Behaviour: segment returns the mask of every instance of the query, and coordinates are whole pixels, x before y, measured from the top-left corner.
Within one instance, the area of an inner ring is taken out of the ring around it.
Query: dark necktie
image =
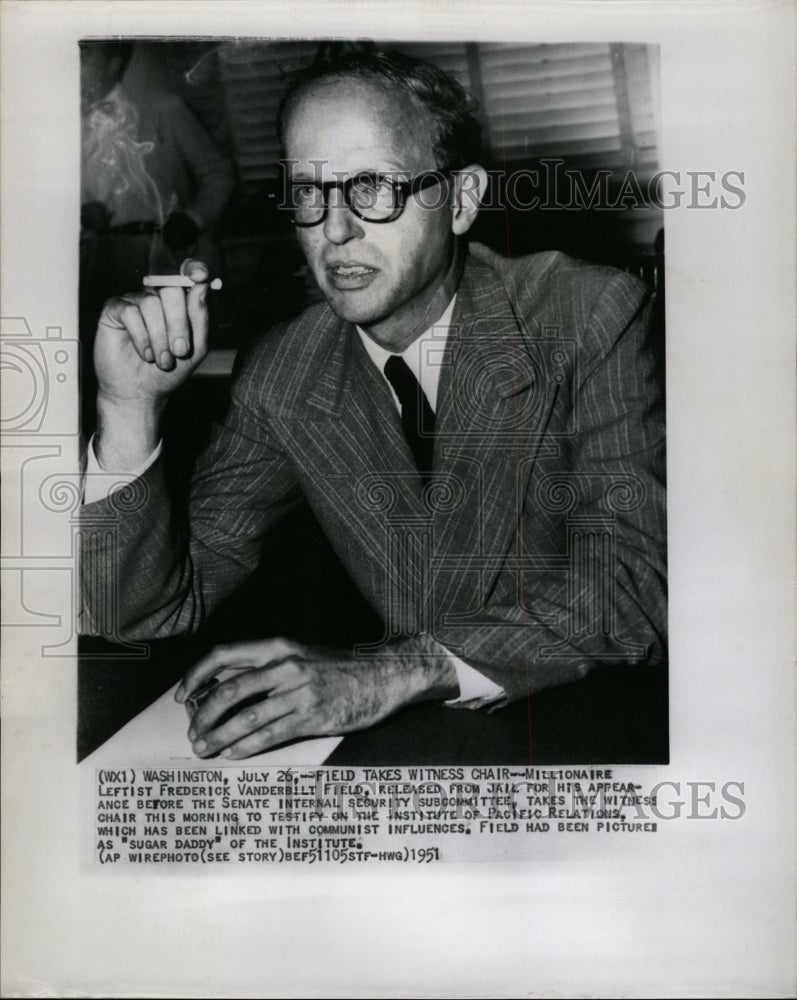
[[[385,363],[384,373],[400,402],[402,427],[423,483],[427,484],[431,476],[434,439],[434,413],[418,381],[402,357],[393,355]]]

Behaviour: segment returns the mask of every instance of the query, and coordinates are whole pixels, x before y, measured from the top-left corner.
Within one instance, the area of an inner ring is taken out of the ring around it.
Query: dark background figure
[[[124,290],[138,289],[146,273],[176,273],[185,257],[196,256],[207,261],[217,276],[223,270],[214,231],[234,188],[234,168],[180,96],[165,89],[147,73],[129,73],[136,48],[132,43],[85,42],[81,47],[81,119],[82,137],[80,276],[80,326],[84,355],[83,429],[89,433],[93,426],[91,379],[92,334],[104,300]]]

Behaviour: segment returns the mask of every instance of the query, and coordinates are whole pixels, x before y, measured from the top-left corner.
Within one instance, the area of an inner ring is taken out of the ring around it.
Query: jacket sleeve
[[[580,362],[567,429],[554,462],[539,462],[529,479],[519,523],[516,566],[503,572],[472,623],[443,626],[417,640],[421,649],[434,650],[438,641],[461,656],[466,662],[503,687],[507,702],[561,683],[578,680],[598,664],[617,663],[650,664],[663,661],[666,647],[666,534],[664,402],[658,355],[651,324],[651,302],[636,280],[618,273],[597,297],[580,338]]]
[[[82,598],[79,629],[85,634],[97,634],[122,640],[157,639],[195,631],[204,617],[258,566],[264,534],[299,498],[294,466],[278,446],[263,410],[254,405],[257,379],[246,373],[234,383],[232,403],[225,421],[217,428],[193,475],[188,525],[183,511],[174,511],[164,478],[163,459],[159,459],[139,478],[103,500],[85,505],[81,511],[80,569]]]

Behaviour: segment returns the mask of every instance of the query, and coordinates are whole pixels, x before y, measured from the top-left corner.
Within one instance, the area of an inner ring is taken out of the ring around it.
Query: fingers
[[[210,276],[208,267],[201,261],[188,258],[183,261],[180,270],[181,275],[190,278],[195,284],[190,288],[186,297],[186,306],[194,340],[193,345],[194,354],[199,358],[204,358],[208,349],[208,312],[206,304],[208,287],[207,283]]]
[[[230,709],[268,695],[279,684],[279,677],[274,675],[273,669],[267,667],[240,670],[221,681],[203,701],[192,718],[188,737],[193,740],[196,735],[201,735],[213,728]]]
[[[265,751],[293,739],[308,735],[300,726],[299,716],[293,711],[271,720],[260,728],[250,733],[221,750],[219,756],[226,759],[242,759]]]
[[[157,366],[163,370],[171,370],[174,365],[174,356],[170,349],[167,327],[161,296],[157,294],[145,294],[139,299],[138,306],[149,336],[150,344]],[[181,290],[177,289],[182,298],[183,296]]]
[[[207,299],[209,271],[204,262],[188,259],[181,266],[181,274],[195,283],[188,288],[176,287],[150,288],[146,291],[127,294],[106,303],[100,323],[112,328],[126,330],[139,357],[165,371],[174,369],[176,360],[191,358],[194,365],[206,356],[208,348],[208,318]]]
[[[247,706],[216,728],[195,736],[192,743],[192,749],[199,756],[210,756],[220,753],[226,757],[238,752],[239,746],[244,756],[254,751],[246,747],[253,747],[257,750],[304,734],[298,731],[300,719],[295,710],[294,691],[262,699]],[[225,752],[229,747],[230,753]]]
[[[331,652],[308,648],[303,655],[289,654],[270,666],[251,667],[221,681],[194,714],[188,733],[194,753],[203,758],[220,754],[226,758],[244,757],[295,738],[347,732],[372,724],[390,711],[377,703],[373,679],[364,684],[350,662],[331,659]],[[272,640],[266,643],[247,644],[248,650],[236,650],[242,657],[256,651],[260,655],[264,646],[283,651],[296,644],[280,640]],[[214,651],[206,661],[212,665],[217,655]]]
[[[175,692],[175,699],[182,703],[186,697],[208,680],[226,667],[243,669],[248,667],[263,666],[293,654],[301,653],[303,648],[300,644],[283,638],[274,638],[266,640],[261,640],[217,646],[190,668]]]
[[[192,344],[191,330],[187,308],[187,297],[181,288],[165,288],[160,291],[159,298],[164,317],[168,352],[175,358],[185,358],[191,354]],[[148,297],[154,300],[154,295]],[[207,314],[205,309],[205,318]]]
[[[141,359],[149,363],[155,361],[155,356],[151,346],[149,334],[145,323],[136,301],[125,298],[115,298],[106,302],[99,323],[108,327],[119,330],[126,330],[137,353]]]
[[[207,284],[192,286],[188,291],[178,287],[164,287],[141,296],[139,300],[139,306],[150,337],[150,342],[157,365],[164,370],[172,370],[176,360],[192,356],[197,342],[202,343],[201,358],[207,353],[208,310],[206,306]]]

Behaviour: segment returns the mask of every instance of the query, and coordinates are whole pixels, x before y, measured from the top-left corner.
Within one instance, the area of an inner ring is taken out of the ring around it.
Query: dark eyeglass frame
[[[314,222],[298,222],[294,216],[295,209],[285,206],[290,222],[298,228],[310,228],[321,224],[326,220],[329,208],[329,193],[333,188],[341,191],[345,206],[359,219],[370,224],[383,224],[392,222],[399,218],[405,209],[408,199],[436,183],[442,183],[449,180],[452,172],[450,168],[423,171],[411,180],[396,180],[388,172],[370,171],[361,171],[342,181],[338,180],[320,183],[315,181],[289,181],[290,187],[314,187],[322,193],[323,207],[319,219]],[[387,181],[393,189],[396,200],[396,207],[390,215],[380,219],[367,218],[351,203],[351,191],[354,185],[365,177]]]

